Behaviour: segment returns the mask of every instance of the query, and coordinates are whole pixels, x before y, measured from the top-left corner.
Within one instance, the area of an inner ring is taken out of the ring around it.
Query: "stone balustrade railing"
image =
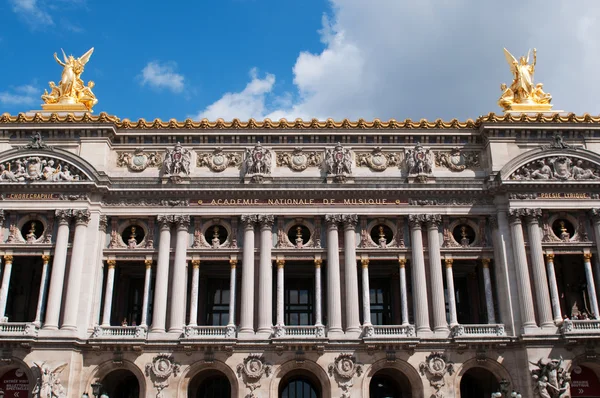
[[[207,326],[201,325],[191,326],[185,326],[184,337],[189,338],[207,338],[205,339],[236,338],[236,330],[235,326],[231,325],[225,326]]]
[[[452,337],[474,337],[497,336],[506,336],[505,330],[503,324],[460,324],[452,327],[451,332]]]
[[[325,327],[321,325],[293,326],[289,326],[275,326],[273,336],[275,338],[280,338],[284,337],[291,338],[325,338]]]
[[[2,322],[0,325],[0,335],[26,336],[37,336],[39,329],[37,326],[32,323],[24,322]]]
[[[565,334],[572,333],[596,333],[600,332],[600,320],[565,320],[562,325],[560,329],[561,333]]]
[[[146,337],[147,333],[146,327],[140,326],[96,326],[92,334],[91,338],[105,338],[126,339],[130,338],[135,339],[142,339]]]
[[[365,338],[376,338],[399,337],[416,337],[415,329],[414,325],[372,325],[367,328],[363,333]]]

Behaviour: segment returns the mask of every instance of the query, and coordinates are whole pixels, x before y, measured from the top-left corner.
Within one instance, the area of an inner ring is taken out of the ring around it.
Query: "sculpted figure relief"
[[[45,362],[39,363],[33,363],[34,368],[39,374],[35,385],[32,392],[34,398],[67,398],[66,389],[62,386],[59,374],[65,369],[67,365],[66,363],[58,366],[52,370],[50,368]]]
[[[246,149],[245,161],[246,163],[246,173],[251,175],[256,174],[271,174],[272,156],[270,150],[263,147],[259,141],[254,148],[250,149]]]
[[[562,366],[563,361],[561,357],[560,359],[540,359],[537,363],[531,362],[530,363],[538,368],[531,371],[535,386],[534,392],[541,398],[566,398],[570,397],[570,376]]]
[[[573,157],[561,156],[539,159],[531,162],[519,168],[511,175],[510,179],[515,180],[595,180],[600,179],[600,167],[587,161]]]
[[[243,363],[238,364],[236,369],[239,377],[241,378],[248,389],[249,389],[250,393],[246,395],[246,398],[256,398],[254,391],[261,387],[260,381],[263,376],[269,377],[271,373],[271,366],[266,364],[265,357],[261,354],[249,354],[243,361]]]
[[[353,385],[353,379],[355,375],[360,376],[363,370],[362,365],[358,364],[355,355],[343,353],[336,356],[334,363],[330,364],[328,368],[330,376],[334,377],[343,392],[340,398],[350,398],[350,390]]]
[[[14,159],[0,165],[0,182],[20,182],[43,181],[51,182],[74,181],[86,180],[85,175],[81,174],[72,166],[61,160],[48,157],[30,156]]]
[[[446,374],[452,375],[454,371],[454,367],[453,363],[449,362],[443,354],[438,352],[434,352],[427,356],[424,362],[421,362],[419,366],[420,373],[428,378],[431,386],[436,389],[435,398],[441,398],[444,396],[440,389],[445,385],[444,378]]]
[[[190,151],[182,147],[178,141],[173,149],[167,150],[164,161],[163,166],[163,171],[165,175],[178,176],[188,176],[190,173],[191,156]]]
[[[415,148],[406,150],[406,155],[405,157],[409,175],[428,175],[432,173],[433,161],[433,156],[429,148],[424,148],[418,141]]]

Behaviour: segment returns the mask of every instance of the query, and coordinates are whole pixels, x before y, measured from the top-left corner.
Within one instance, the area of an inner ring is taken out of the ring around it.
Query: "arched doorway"
[[[130,371],[126,369],[118,369],[107,374],[100,382],[102,386],[102,392],[107,394],[111,398],[140,398],[140,386],[137,377]]]
[[[201,372],[193,378],[189,385],[188,392],[188,398],[218,398],[231,397],[231,385],[229,380],[226,375],[219,371],[215,370],[207,370]]]
[[[500,385],[495,375],[487,369],[479,367],[474,367],[467,370],[465,374],[462,376],[460,384],[460,396],[464,398],[489,398],[492,393],[500,391]]]
[[[410,382],[407,377],[403,373],[396,369],[382,369],[372,376],[369,386],[369,398],[410,398],[412,395]]]
[[[3,397],[9,398],[18,397],[27,397],[30,390],[33,387],[29,381],[27,372],[21,368],[14,368],[6,371],[0,377],[0,389],[3,393]]]
[[[303,374],[297,374],[285,378],[280,384],[279,398],[320,398],[321,395],[318,383],[315,383],[314,378]]]
[[[575,365],[571,372],[571,396],[574,398],[600,398],[600,381],[594,369],[583,365]]]

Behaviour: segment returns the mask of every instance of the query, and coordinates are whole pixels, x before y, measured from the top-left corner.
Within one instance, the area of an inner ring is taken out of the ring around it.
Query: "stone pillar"
[[[57,330],[59,321],[65,274],[69,233],[69,224],[72,212],[71,210],[56,210],[54,219],[58,220],[58,227],[54,254],[49,288],[45,322],[43,328],[49,330]]]
[[[543,251],[539,225],[538,221],[541,216],[541,209],[526,209],[526,217],[529,240],[530,256],[532,263],[532,269],[538,315],[541,327],[550,327],[554,326],[550,301],[550,296],[548,286],[548,282],[543,255]]]
[[[413,296],[414,304],[415,324],[417,332],[431,332],[429,318],[427,292],[426,277],[421,225],[425,218],[421,215],[409,215],[409,222],[411,237],[411,246],[413,270],[412,274],[413,282]]]
[[[258,306],[258,326],[257,333],[262,334],[265,338],[271,335],[273,328],[272,312],[273,310],[273,286],[272,275],[273,271],[271,258],[272,240],[272,228],[275,218],[271,215],[258,215],[258,221],[260,225],[260,231],[261,235],[260,240],[259,267],[259,283]]]
[[[101,215],[99,219],[99,242],[97,246],[96,258],[98,262],[97,268],[95,287],[95,294],[93,308],[93,313],[94,325],[101,325],[101,307],[104,290],[104,262],[102,259],[106,241],[106,234],[108,223],[107,215]]]
[[[111,315],[114,285],[115,274],[116,260],[112,259],[107,260],[108,271],[107,274],[106,286],[104,304],[102,322],[102,326],[110,326]]]
[[[192,260],[192,267],[193,265],[192,276],[191,295],[190,299],[189,320],[189,326],[197,326],[198,308],[199,286],[199,279],[200,277],[199,272],[200,260],[194,259],[196,260]]]
[[[453,258],[445,258],[446,276],[446,280],[448,300],[449,311],[450,319],[450,326],[454,326],[458,324],[457,317],[456,303],[455,296],[455,292],[453,276],[453,268],[452,270],[453,262]]]
[[[284,273],[285,259],[277,259],[276,263],[277,265],[277,305],[276,312],[277,316],[276,323],[279,329],[285,325],[284,316]]]
[[[49,279],[48,276],[48,268],[50,257],[49,255],[43,255],[42,257],[43,263],[42,268],[42,272],[39,291],[35,319],[33,323],[38,327],[40,327],[42,321],[44,305],[46,300],[46,296]]]
[[[587,286],[587,290],[593,315],[597,319],[600,314],[598,307],[598,302],[593,275],[591,262],[592,254],[589,252],[585,252],[583,256],[584,258],[584,266],[586,278]]]
[[[446,317],[442,269],[440,251],[439,235],[438,228],[442,218],[438,215],[426,215],[428,235],[429,251],[428,249],[429,259],[432,299],[432,304],[434,327],[434,332],[444,332],[448,331],[448,326]]]
[[[551,304],[554,317],[554,322],[558,323],[562,322],[562,315],[559,298],[559,295],[556,277],[554,263],[554,254],[549,252],[546,256],[546,269],[548,277],[549,286],[550,290]]]
[[[345,279],[345,298],[346,320],[346,333],[355,333],[359,334],[361,332],[359,310],[359,296],[357,270],[356,251],[356,243],[355,230],[358,219],[356,215],[343,215],[342,218],[344,226],[344,241]]]
[[[254,270],[254,227],[257,220],[256,215],[242,215],[241,220],[244,226],[243,258],[242,269],[241,303],[240,314],[240,325],[239,336],[250,335],[254,335]]]
[[[527,255],[525,249],[524,238],[521,221],[522,209],[514,209],[509,212],[509,221],[510,225],[515,268],[517,273],[517,281],[519,293],[519,298],[521,313],[522,327],[525,331],[529,328],[536,328],[536,324],[534,310],[530,279],[527,260]]]
[[[373,326],[371,322],[370,299],[369,274],[369,258],[361,258],[362,272],[362,288],[363,310],[363,336],[371,336],[374,334],[374,330]]]
[[[153,259],[145,259],[145,270],[144,287],[142,307],[142,314],[141,319],[140,326],[146,327],[148,322],[149,303],[149,299],[151,284],[151,278]]]
[[[493,295],[493,287],[489,268],[491,260],[488,258],[483,258],[482,261],[483,274],[484,284],[485,297],[486,301],[486,308],[488,319],[488,324],[495,324],[496,322]]]
[[[166,316],[168,297],[169,268],[171,240],[171,227],[173,220],[173,216],[165,215],[160,215],[156,217],[160,230],[159,241],[157,267],[156,272],[154,296],[153,305],[153,313],[151,331],[159,333],[165,332],[166,322]]]
[[[4,270],[1,287],[0,288],[0,322],[6,322],[5,316],[7,303],[9,286],[10,282],[13,260],[13,255],[4,255]]]
[[[237,259],[232,258],[230,261],[230,295],[229,312],[227,328],[227,333],[228,337],[235,337],[236,326],[235,321],[235,308],[237,296],[236,291],[236,277]]]
[[[594,233],[594,237],[596,245],[596,250],[600,255],[600,208],[594,208],[596,209],[591,209],[590,214],[592,222]],[[595,284],[600,284],[600,259],[597,257],[594,262],[594,268]]]
[[[74,238],[72,246],[70,266],[69,268],[64,317],[61,329],[72,330],[77,330],[77,324],[82,278],[85,256],[85,247],[87,227],[90,219],[90,212],[87,210],[74,210],[73,215],[75,222],[75,227]]]
[[[328,333],[329,337],[339,337],[343,333],[341,315],[341,286],[340,275],[339,254],[338,225],[341,221],[341,215],[326,215],[325,218],[327,225],[327,289],[328,327]]]
[[[322,326],[322,290],[321,273],[322,259],[316,257],[314,261],[315,269],[315,326]]]
[[[409,323],[408,305],[407,294],[406,266],[406,258],[398,258],[399,266],[399,271],[400,291],[401,311],[402,325],[408,325]]]
[[[189,238],[189,233],[190,217],[187,215],[175,215],[174,220],[177,232],[174,263],[173,268],[173,290],[170,299],[170,322],[169,333],[182,333],[185,325],[185,316],[186,296],[187,288],[186,284],[187,264],[187,249]]]

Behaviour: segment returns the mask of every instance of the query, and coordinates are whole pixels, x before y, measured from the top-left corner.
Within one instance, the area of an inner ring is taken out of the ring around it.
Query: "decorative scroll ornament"
[[[322,163],[322,159],[321,154],[314,151],[309,152],[305,153],[301,147],[296,147],[292,153],[287,152],[281,153],[277,155],[277,166],[279,167],[286,166],[295,171],[302,171],[309,167],[316,167]]]
[[[368,167],[376,171],[382,171],[389,167],[396,166],[400,164],[400,157],[398,153],[384,153],[380,147],[375,147],[372,152],[368,153],[357,153],[357,165],[360,167]]]
[[[535,385],[534,392],[537,397],[546,398],[561,398],[570,397],[570,384],[571,380],[570,376],[562,366],[563,361],[562,357],[559,359],[540,359],[537,363],[531,362],[530,363],[538,368],[531,371]]]
[[[211,153],[202,153],[198,154],[197,163],[197,167],[208,167],[211,171],[216,172],[220,172],[224,171],[227,167],[236,167],[240,166],[242,161],[242,157],[241,153],[225,153],[222,149],[218,147]]]
[[[539,111],[537,112],[549,111],[552,107],[551,102],[552,96],[544,91],[542,82],[534,85],[534,75],[536,63],[536,48],[533,49],[533,62],[529,64],[529,51],[526,58],[523,56],[518,60],[504,47],[504,54],[513,76],[513,81],[509,88],[504,82],[501,85],[502,94],[498,101],[498,105],[505,111],[519,111],[523,112],[532,111]]]
[[[183,148],[179,142],[177,142],[174,148],[166,151],[165,158],[163,165],[163,171],[165,175],[169,175],[177,177],[180,176],[188,176],[190,173],[191,158],[191,154],[189,150]]]
[[[427,376],[431,386],[435,388],[436,392],[433,396],[437,398],[443,398],[443,394],[440,390],[445,385],[444,378],[445,374],[453,375],[454,367],[452,362],[448,362],[446,357],[441,353],[435,352],[427,356],[424,362],[420,362],[419,369],[421,374]]]
[[[246,395],[246,398],[256,398],[254,391],[260,387],[260,381],[263,376],[269,377],[271,373],[271,366],[266,364],[265,357],[261,354],[249,354],[243,361],[243,363],[237,365],[237,369],[238,377],[241,377],[246,386],[250,391],[250,393]]]
[[[342,353],[335,358],[334,363],[330,364],[328,368],[330,376],[334,377],[338,385],[343,391],[341,398],[350,398],[350,390],[353,385],[353,379],[355,375],[360,376],[363,370],[362,365],[358,364],[354,355],[346,353]]]
[[[340,182],[347,176],[352,175],[352,156],[350,150],[342,147],[342,145],[338,142],[336,146],[333,148],[326,149],[325,156],[325,164],[327,173],[339,178]]]
[[[58,366],[51,371],[49,367],[44,361],[40,364],[34,362],[33,365],[38,374],[37,380],[32,392],[32,396],[35,398],[66,398],[67,396],[66,389],[62,386],[59,374],[67,367],[66,363]]]
[[[41,107],[45,110],[79,110],[92,112],[92,107],[98,102],[92,91],[94,86],[94,82],[90,80],[86,86],[80,77],[95,48],[92,48],[77,59],[71,55],[67,57],[63,50],[63,62],[58,58],[55,52],[54,57],[57,63],[63,67],[61,80],[57,86],[53,81],[49,82],[51,92],[45,91],[41,97],[44,103]]]
[[[433,160],[433,156],[429,148],[424,148],[418,141],[414,149],[407,149],[406,151],[405,158],[408,169],[408,175],[424,176],[426,180],[426,176],[432,174]]]
[[[136,148],[133,153],[129,152],[122,152],[118,154],[117,167],[127,167],[131,171],[142,171],[149,167],[159,167],[162,163],[162,156],[157,152],[144,152],[143,148]]]
[[[596,180],[600,179],[600,166],[585,160],[574,157],[566,156],[559,156],[540,159],[530,162],[516,170],[510,177],[511,180],[553,180],[557,181],[574,180]]]
[[[180,370],[180,365],[174,362],[174,359],[172,355],[164,354],[159,354],[153,358],[152,363],[146,364],[145,370],[147,376],[150,376],[157,391],[156,398],[163,398],[162,390],[169,386],[168,380],[172,374],[175,378]]]
[[[0,165],[0,183],[5,182],[30,182],[35,181],[62,182],[81,181],[88,180],[86,175],[72,165],[64,161],[49,157],[30,156],[17,158]]]
[[[471,151],[461,151],[457,146],[448,152],[435,152],[435,165],[438,167],[444,167],[452,171],[458,172],[480,166],[479,153]]]

